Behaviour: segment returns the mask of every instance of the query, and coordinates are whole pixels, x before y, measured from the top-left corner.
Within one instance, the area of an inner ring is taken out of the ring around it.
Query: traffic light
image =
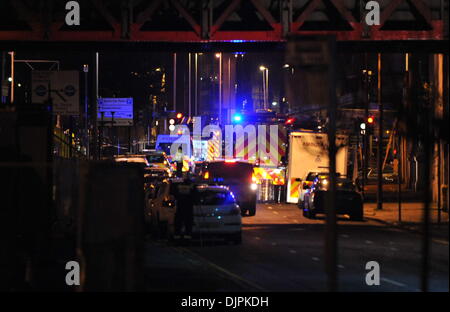
[[[367,121],[367,133],[370,134],[370,135],[374,133],[375,121],[375,117],[373,116],[368,116]]]
[[[183,117],[183,114],[182,113],[178,113],[177,112],[176,117],[180,122]]]

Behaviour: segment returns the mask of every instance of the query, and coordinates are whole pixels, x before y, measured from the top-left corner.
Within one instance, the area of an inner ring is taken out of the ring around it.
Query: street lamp
[[[219,123],[221,126],[222,122],[222,53],[217,53],[216,52],[215,57],[219,59]]]
[[[267,109],[268,97],[268,75],[269,69],[266,67],[262,65],[259,68],[263,75],[263,97],[264,109]]]

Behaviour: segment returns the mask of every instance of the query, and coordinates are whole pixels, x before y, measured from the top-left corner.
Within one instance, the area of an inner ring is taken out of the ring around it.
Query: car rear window
[[[228,163],[226,162],[219,162],[213,163],[208,164],[207,170],[209,173],[211,178],[216,179],[222,179],[225,181],[233,183],[244,183],[250,181],[253,173],[253,165],[245,163],[233,162]]]
[[[194,204],[197,205],[228,205],[233,204],[235,203],[235,199],[233,195],[229,192],[217,191],[211,191],[208,190],[204,191],[198,192],[194,198]]]
[[[165,159],[164,158],[162,155],[148,155],[146,156],[148,163],[163,163]]]

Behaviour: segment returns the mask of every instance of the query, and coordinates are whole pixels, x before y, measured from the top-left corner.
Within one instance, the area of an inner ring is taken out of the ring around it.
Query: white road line
[[[260,240],[262,238],[258,237],[255,237],[255,239]]]
[[[345,238],[349,238],[349,235],[345,234],[341,234],[341,237]]]
[[[279,213],[277,211],[273,211],[274,214],[278,215]]]
[[[248,280],[247,280],[240,276],[231,272],[220,266],[214,263],[194,252],[186,248],[173,248],[176,250],[187,253],[200,259],[208,265],[213,268],[232,279],[236,282],[241,285],[243,284],[246,288],[250,286],[253,288],[263,292],[267,292],[267,290],[260,286]]]
[[[272,242],[271,244],[272,246],[276,246],[278,244],[276,242]]]
[[[269,207],[266,208],[272,210],[273,208],[269,206]]]
[[[368,244],[373,244],[373,242],[369,240],[366,240],[365,243]]]
[[[294,250],[289,250],[290,253],[294,254],[298,253]]]
[[[406,287],[406,285],[402,283],[392,280],[385,278],[381,278],[382,281],[386,282],[399,287]]]
[[[321,260],[317,257],[312,257],[312,260],[314,261],[318,261]]]
[[[393,251],[398,251],[398,249],[394,247],[391,247],[390,250]]]
[[[292,220],[297,223],[298,223],[300,222],[296,219]]]
[[[346,268],[344,266],[339,264],[339,265],[336,266],[341,269],[342,269]]]

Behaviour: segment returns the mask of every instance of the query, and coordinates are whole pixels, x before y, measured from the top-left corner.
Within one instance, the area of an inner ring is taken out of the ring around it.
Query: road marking
[[[260,240],[262,238],[258,237],[255,237],[255,239]]]
[[[393,251],[398,251],[398,249],[394,247],[391,247],[390,250]]]
[[[183,252],[183,251],[202,260],[203,261],[208,265],[226,275],[231,279],[233,279],[238,285],[239,283],[242,287],[243,284],[246,289],[248,286],[254,287],[253,288],[263,292],[269,291],[260,286],[239,276],[212,262],[207,259],[188,249],[181,247],[177,247],[179,248],[173,248],[179,250]]]
[[[272,242],[271,244],[272,246],[276,246],[278,244],[276,242]]]
[[[278,215],[279,213],[277,211],[273,211],[274,214]]]
[[[402,287],[406,287],[406,285],[396,281],[385,278],[381,278],[381,280],[396,286]]]
[[[292,220],[297,223],[298,223],[300,222],[296,219]]]
[[[317,257],[312,257],[312,260],[314,261],[318,261],[321,260]]]
[[[268,207],[266,208],[270,210],[274,209],[270,206]]]
[[[292,229],[287,230],[289,231],[302,231],[305,229],[303,228],[296,228]]]
[[[285,218],[287,218],[287,216],[282,216]]]
[[[289,250],[290,253],[295,254],[297,253],[296,250],[291,250],[293,249]]]
[[[365,243],[368,244],[373,244],[373,242],[369,240],[366,240]]]
[[[341,269],[342,269],[346,268],[344,266],[339,264],[339,265],[336,266]]]
[[[392,241],[389,241],[390,246],[391,245],[396,244]]]
[[[341,237],[345,238],[349,238],[349,235],[345,234],[341,234]]]

